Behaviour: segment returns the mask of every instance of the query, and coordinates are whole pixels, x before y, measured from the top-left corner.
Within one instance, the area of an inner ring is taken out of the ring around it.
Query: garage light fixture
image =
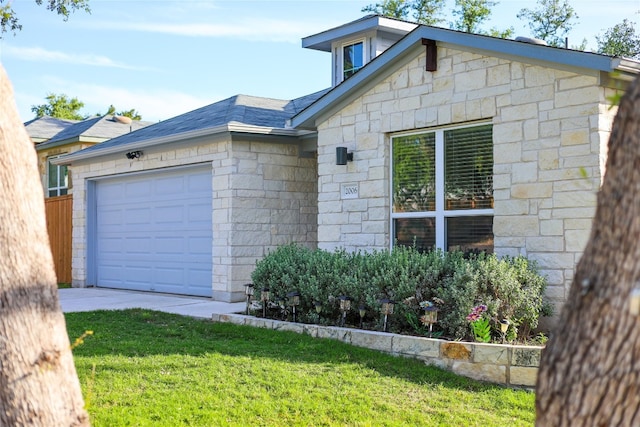
[[[141,151],[132,151],[125,154],[128,159],[136,159],[140,158],[143,154],[143,152]]]

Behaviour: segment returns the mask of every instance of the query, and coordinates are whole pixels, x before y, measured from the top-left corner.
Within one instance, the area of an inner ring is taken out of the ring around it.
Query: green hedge
[[[365,307],[364,328],[382,330],[381,299],[388,298],[396,301],[394,313],[389,319],[389,330],[396,333],[427,334],[427,329],[419,320],[424,313],[419,304],[423,301],[435,302],[439,309],[439,321],[434,327],[435,334],[453,339],[472,339],[470,326],[466,318],[475,305],[487,304],[494,339],[501,339],[498,322],[505,317],[511,322],[507,336],[511,340],[527,340],[537,326],[540,315],[550,315],[550,306],[543,301],[546,279],[537,273],[536,265],[524,257],[503,257],[482,254],[466,256],[460,252],[446,252],[439,250],[423,253],[409,247],[398,247],[391,251],[358,252],[313,250],[295,245],[286,245],[278,248],[259,261],[252,275],[256,299],[260,301],[260,290],[266,288],[270,290],[272,304],[268,315],[275,317],[288,315],[277,302],[284,300],[287,293],[298,290],[301,295],[301,304],[297,309],[299,322],[340,325],[339,297],[345,295],[352,298],[352,308],[348,313],[346,324],[358,326],[360,322],[358,306]],[[321,313],[317,313],[314,305],[315,301],[321,302]]]

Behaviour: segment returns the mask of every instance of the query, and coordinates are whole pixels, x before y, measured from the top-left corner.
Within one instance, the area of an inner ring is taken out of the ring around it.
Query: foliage
[[[398,19],[408,20],[411,12],[411,17],[414,22],[426,25],[436,25],[444,20],[440,16],[446,0],[384,0],[380,3],[371,4],[362,8],[361,12],[368,12]]]
[[[56,94],[50,93],[45,97],[47,103],[39,105],[35,105],[31,107],[31,111],[38,117],[47,116],[63,119],[74,120],[83,120],[89,117],[80,113],[80,110],[85,106],[84,102],[80,101],[76,97],[70,98],[65,94]],[[129,117],[134,120],[142,120],[141,115],[134,109],[117,112],[115,106],[111,105],[105,115],[117,115]],[[95,114],[101,116],[104,114]]]
[[[352,297],[352,309],[347,314],[347,324],[358,325],[360,320],[356,307],[363,305],[366,309],[364,328],[381,329],[382,316],[380,300],[386,298],[396,302],[389,329],[395,332],[425,334],[418,322],[419,316],[425,308],[424,301],[438,301],[439,320],[434,329],[453,339],[471,338],[467,316],[476,304],[486,304],[493,339],[501,338],[498,319],[509,319],[512,325],[513,339],[526,340],[537,326],[540,315],[549,312],[550,306],[543,301],[546,279],[537,273],[535,264],[522,257],[505,257],[501,259],[494,255],[483,254],[466,256],[460,251],[448,252],[437,250],[422,253],[413,248],[400,246],[391,251],[347,252],[342,249],[333,252],[309,249],[295,245],[286,245],[277,248],[258,262],[252,276],[256,291],[256,300],[260,301],[260,289],[269,288],[272,300],[286,301],[286,294],[296,290],[301,293],[301,303],[297,308],[299,321],[326,324],[340,324],[339,296]],[[315,313],[314,301],[319,301],[322,306],[320,314]]]
[[[63,20],[67,20],[71,12],[78,10],[83,10],[88,13],[90,13],[89,0],[46,0],[46,8],[51,11],[55,12],[63,17]],[[14,34],[22,29],[22,27],[10,1],[4,0],[0,0],[0,35],[9,32],[13,32]],[[35,0],[38,5],[42,5],[43,0]]]
[[[62,119],[77,120],[84,120],[86,117],[80,114],[79,110],[84,107],[84,103],[75,98],[68,98],[66,94],[57,95],[50,92],[45,98],[49,103],[31,106],[31,111],[35,113],[36,117],[49,116]]]
[[[516,16],[520,19],[526,19],[534,37],[544,40],[551,46],[560,47],[565,47],[565,41],[564,36],[570,31],[573,26],[573,21],[579,18],[573,8],[567,0],[537,0],[538,8],[534,9],[523,8]]]
[[[475,340],[479,342],[487,343],[491,341],[491,328],[489,322],[490,320],[485,314],[487,310],[487,305],[482,304],[473,308],[471,312],[466,319],[470,322]]]
[[[114,105],[110,105],[108,111],[103,115],[115,115],[127,117],[131,118],[133,120],[141,120],[142,118],[140,114],[134,109],[127,110],[123,110],[119,112],[117,112],[115,107]],[[104,114],[97,114],[101,116]]]
[[[370,12],[376,14],[394,18],[399,19],[407,19],[409,13],[410,5],[406,0],[384,0],[380,3],[372,4],[366,6],[361,9],[362,12]]]
[[[444,21],[444,19],[440,17],[442,10],[445,5],[445,0],[415,0],[412,2],[413,10],[413,14],[412,16],[415,22],[426,25],[434,26]]]
[[[513,36],[514,28],[510,27],[504,30],[500,30],[494,27],[486,31],[480,28],[481,24],[489,19],[492,12],[492,8],[500,3],[499,2],[487,0],[456,0],[455,4],[456,8],[452,11],[453,15],[458,15],[458,20],[450,23],[451,28],[461,31],[478,34],[482,34],[502,38],[508,38]]]
[[[516,390],[471,380],[408,358],[398,357],[328,339],[320,339],[290,332],[270,330],[190,318],[172,314],[137,309],[121,311],[100,311],[66,314],[69,337],[78,336],[89,327],[94,331],[93,337],[74,350],[74,359],[85,395],[90,394],[87,407],[93,426],[274,426],[291,425],[328,426],[351,425],[374,425],[529,426],[535,421],[534,394],[524,390]]]
[[[472,33],[479,33],[479,27],[484,21],[488,20],[491,14],[491,8],[497,4],[497,2],[486,0],[456,0],[453,15],[458,16],[458,20],[452,24],[452,27],[457,30]]]
[[[640,35],[636,31],[634,22],[624,19],[622,23],[618,24],[613,27],[608,29],[602,36],[596,36],[598,47],[597,52],[603,54],[614,56],[626,57],[636,59],[640,59]]]

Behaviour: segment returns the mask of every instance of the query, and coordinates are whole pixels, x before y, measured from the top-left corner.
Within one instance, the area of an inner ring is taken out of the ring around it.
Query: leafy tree
[[[452,11],[453,15],[458,16],[458,20],[452,23],[452,28],[461,31],[472,33],[479,33],[480,29],[479,26],[491,16],[491,7],[492,7],[499,3],[488,0],[456,0],[455,4],[456,8]]]
[[[455,0],[456,7],[452,13],[460,18],[456,21],[451,23],[451,28],[461,31],[472,33],[489,35],[494,37],[507,38],[512,37],[514,32],[513,26],[504,30],[500,30],[494,27],[487,31],[480,29],[480,25],[487,20],[488,20],[492,12],[491,8],[497,5],[499,2],[488,0]]]
[[[602,36],[596,36],[598,47],[597,52],[602,54],[640,59],[640,35],[636,31],[634,22],[624,19],[622,23],[618,24],[613,27],[608,29]]]
[[[361,11],[364,12],[370,12],[376,14],[399,19],[407,19],[409,13],[410,7],[409,3],[405,0],[383,0],[381,3],[371,4],[362,8]]]
[[[58,95],[51,93],[46,96],[48,103],[39,105],[32,106],[31,111],[36,114],[36,117],[41,117],[45,115],[62,119],[81,120],[85,119],[87,117],[80,114],[79,110],[84,107],[84,103],[80,101],[75,97],[70,99],[64,94]]]
[[[123,110],[119,112],[116,112],[116,107],[112,104],[109,108],[107,112],[104,114],[109,115],[115,115],[128,117],[132,119],[133,120],[141,120],[142,116],[134,109],[127,110]],[[101,115],[103,114],[99,114],[97,115]]]
[[[371,4],[363,8],[361,12],[369,12],[389,17],[407,20],[411,19],[415,22],[421,24],[435,26],[443,22],[442,12],[446,4],[446,0],[384,0],[380,3]],[[483,34],[504,38],[512,37],[514,32],[513,26],[502,31],[492,27],[489,31],[480,30],[480,24],[488,19],[491,13],[491,8],[499,2],[488,0],[456,0],[456,8],[452,14],[461,16],[457,21],[451,23],[451,28],[467,32]]]
[[[415,22],[426,25],[434,26],[444,21],[444,19],[440,17],[445,4],[445,0],[414,0],[412,4],[413,12],[413,17]]]
[[[10,0],[0,0],[0,38],[5,33],[10,31],[15,33],[23,28],[13,8]],[[53,11],[62,16],[65,21],[67,20],[71,12],[80,9],[90,13],[90,9],[88,4],[89,0],[46,0],[46,8],[51,11]],[[43,0],[35,0],[38,5],[42,5]]]
[[[550,0],[537,0],[538,8],[534,10],[525,8],[520,10],[517,15],[518,19],[528,20],[528,24],[533,33],[534,37],[544,40],[551,46],[560,47],[566,46],[564,36],[570,31],[573,26],[573,21],[579,18],[573,8],[568,2],[568,0]]]
[[[585,51],[587,47],[587,44],[588,42],[586,38],[583,38],[582,42],[578,45],[572,45],[571,44],[570,49],[574,50]]]
[[[410,13],[413,21],[421,24],[430,25],[435,25],[445,20],[440,17],[443,8],[445,5],[445,0],[383,0],[381,3],[371,4],[362,8],[361,12],[369,12],[398,19],[409,20]]]

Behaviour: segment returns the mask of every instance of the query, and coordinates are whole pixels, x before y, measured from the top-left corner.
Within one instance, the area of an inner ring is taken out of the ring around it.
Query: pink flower
[[[483,313],[487,311],[487,306],[483,304],[480,304],[472,309],[471,313],[466,317],[466,321],[474,322],[481,319]]]

